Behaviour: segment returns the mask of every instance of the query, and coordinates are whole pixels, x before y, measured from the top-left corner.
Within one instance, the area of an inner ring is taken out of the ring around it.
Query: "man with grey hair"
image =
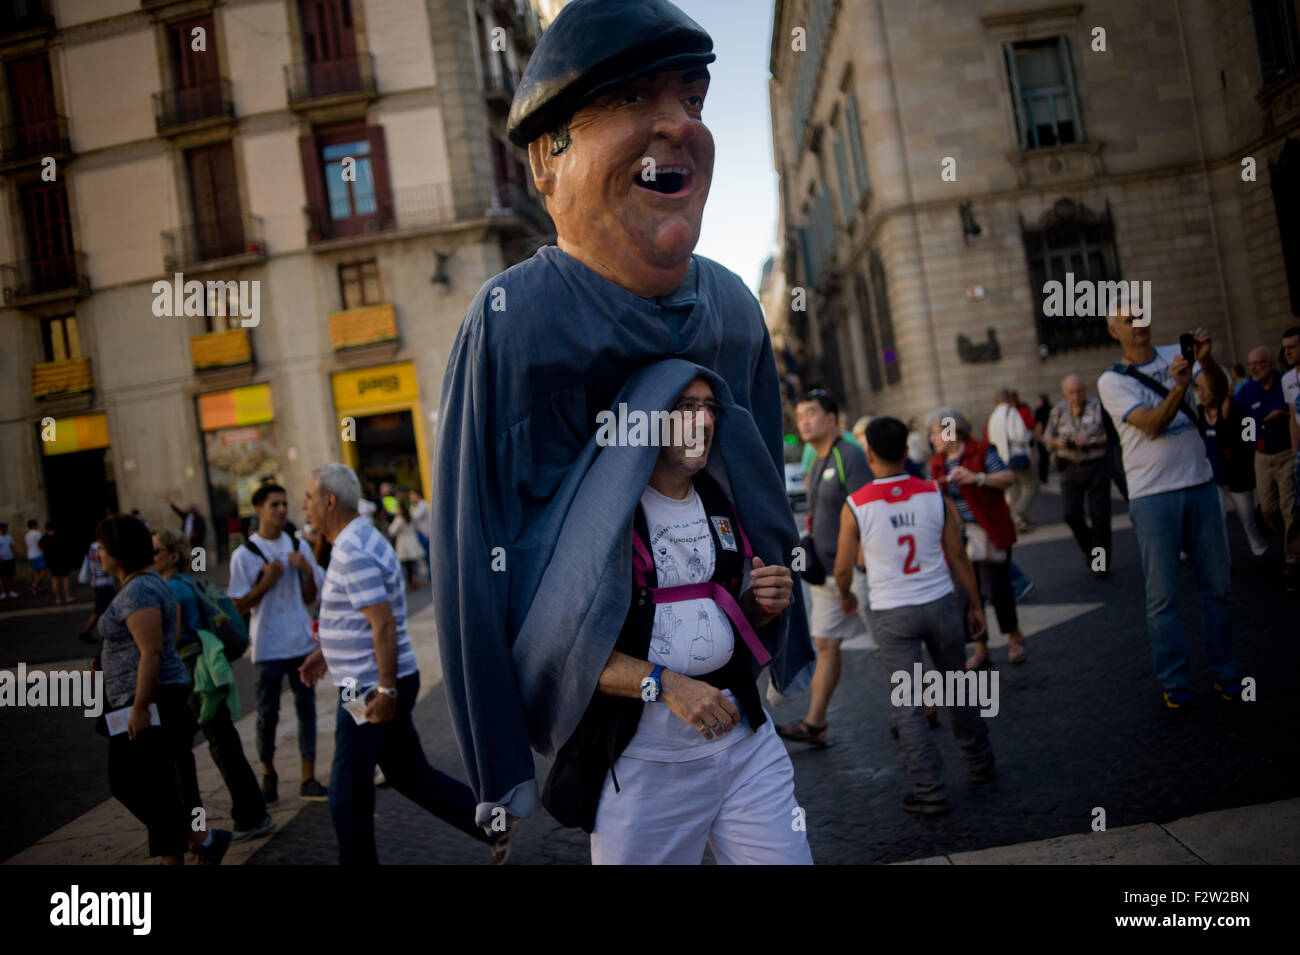
[[[1156,673],[1167,709],[1182,710],[1191,704],[1189,654],[1179,612],[1178,587],[1181,549],[1187,553],[1195,569],[1201,592],[1207,661],[1216,694],[1227,700],[1240,700],[1241,689],[1231,635],[1233,614],[1227,545],[1219,499],[1196,414],[1184,398],[1196,375],[1209,375],[1216,401],[1227,393],[1227,379],[1211,355],[1212,338],[1208,331],[1198,328],[1193,335],[1193,365],[1177,345],[1153,347],[1149,323],[1136,323],[1126,307],[1120,306],[1108,316],[1108,332],[1123,348],[1123,360],[1101,374],[1098,383],[1099,396],[1120,437],[1132,522],[1137,536],[1145,580],[1147,629]]]
[[[374,770],[378,764],[390,785],[425,809],[474,838],[493,846],[492,865],[506,862],[514,830],[502,827],[489,835],[474,822],[476,798],[466,785],[434,769],[427,761],[411,717],[419,689],[419,671],[407,631],[404,580],[392,547],[379,530],[357,512],[361,489],[355,473],[346,465],[334,463],[312,472],[303,506],[312,525],[333,546],[322,590],[318,646],[301,665],[300,676],[310,687],[329,670],[339,691],[334,757],[329,787],[329,805],[339,843],[341,864],[378,864],[374,832]]]
[[[1055,451],[1064,465],[1061,475],[1063,515],[1084,555],[1085,561],[1097,579],[1107,579],[1112,558],[1110,480],[1106,465],[1106,437],[1100,400],[1087,396],[1085,383],[1077,374],[1065,376],[1061,384],[1064,397],[1052,410],[1043,433],[1043,443]],[[1085,500],[1092,526],[1084,517]],[[1100,555],[1093,552],[1100,548]]]

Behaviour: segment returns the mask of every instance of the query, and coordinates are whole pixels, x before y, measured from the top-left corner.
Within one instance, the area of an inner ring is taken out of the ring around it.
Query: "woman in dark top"
[[[104,570],[119,578],[120,589],[97,623],[102,642],[101,659],[105,713],[130,707],[125,731],[109,737],[110,792],[147,827],[150,856],[160,856],[163,864],[183,864],[187,848],[194,852],[200,863],[218,864],[228,845],[230,834],[219,830],[193,832],[191,824],[193,806],[187,805],[186,791],[197,792],[197,783],[186,785],[196,775],[191,745],[197,727],[187,705],[191,681],[176,648],[177,605],[165,582],[151,567],[154,556],[151,535],[143,523],[132,517],[118,514],[104,518],[96,528]],[[159,725],[152,725],[150,704],[157,710]]]
[[[1225,398],[1219,406],[1215,406],[1208,376],[1199,376],[1195,387],[1199,404],[1197,411],[1202,423],[1207,455],[1211,464],[1215,483],[1218,487],[1226,536],[1228,499],[1232,498],[1233,506],[1241,522],[1256,562],[1262,562],[1267,553],[1267,541],[1256,522],[1255,476],[1254,465],[1255,446],[1253,442],[1242,440],[1242,408],[1230,398]]]

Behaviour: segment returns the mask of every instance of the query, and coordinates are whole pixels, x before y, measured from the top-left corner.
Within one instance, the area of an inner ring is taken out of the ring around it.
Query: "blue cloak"
[[[530,746],[549,758],[564,743],[587,705],[626,614],[631,592],[631,517],[654,462],[657,448],[598,448],[597,414],[627,400],[630,407],[666,409],[703,368],[714,372],[715,395],[726,407],[708,467],[729,488],[755,550],[765,563],[786,565],[798,538],[784,489],[780,389],[771,345],[758,303],[737,276],[710,260],[695,256],[696,301],[675,335],[665,320],[672,302],[642,298],[609,281],[551,245],[482,286],[461,325],[443,380],[431,507],[432,582],[442,664],[455,730],[483,825],[499,804],[515,815],[529,815],[540,803]],[[798,690],[814,657],[801,603],[758,633],[774,656],[770,675],[777,690]]]

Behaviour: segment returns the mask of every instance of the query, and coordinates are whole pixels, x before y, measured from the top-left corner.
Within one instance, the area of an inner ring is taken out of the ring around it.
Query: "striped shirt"
[[[335,537],[322,589],[318,631],[320,645],[336,685],[344,687],[351,678],[360,691],[379,685],[379,677],[372,627],[362,612],[363,608],[387,601],[396,624],[397,638],[397,678],[415,674],[418,669],[407,631],[405,593],[402,572],[393,549],[382,533],[365,518],[357,516]]]
[[[954,482],[950,482],[946,486],[948,494],[953,501],[960,517],[964,523],[976,523],[975,517],[961,491],[961,486]],[[984,473],[991,474],[1007,470],[996,449],[990,444],[986,452],[984,463]],[[953,469],[960,464],[960,458],[947,458],[945,462],[945,474],[950,474]]]

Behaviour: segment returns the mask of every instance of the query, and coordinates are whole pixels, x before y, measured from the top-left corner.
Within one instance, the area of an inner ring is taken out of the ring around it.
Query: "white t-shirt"
[[[1298,424],[1300,424],[1300,405],[1297,405],[1297,397],[1300,397],[1300,365],[1286,372],[1281,378],[1284,397],[1287,407],[1293,410]]]
[[[946,512],[942,493],[934,482],[904,475],[875,479],[848,497],[848,503],[858,522],[866,565],[872,611],[927,604],[952,592],[953,586],[942,543]]]
[[[42,536],[42,532],[38,529],[30,529],[25,533],[24,538],[27,559],[43,556],[39,547],[39,542]]]
[[[251,611],[250,641],[253,662],[296,658],[312,652],[315,648],[310,615],[302,600],[300,574],[288,564],[288,556],[293,550],[294,539],[287,533],[283,533],[272,542],[255,533],[249,539],[268,560],[275,560],[284,565],[284,573]],[[248,596],[265,565],[259,557],[246,547],[239,547],[231,555],[228,594],[233,600]],[[318,568],[309,547],[300,540],[299,550],[308,562],[319,588]]]
[[[650,536],[648,542],[655,564],[659,588],[708,581],[714,574],[716,555],[703,503],[693,487],[687,499],[675,500],[647,487],[641,498]],[[706,598],[656,605],[648,658],[650,663],[693,678],[717,670],[730,661],[736,645],[730,620],[713,599]],[[637,731],[622,755],[637,758],[669,762],[685,761],[709,755],[730,745],[747,731],[743,723],[721,737],[708,740],[673,713],[663,701],[644,705]],[[722,693],[739,710],[734,696],[727,690]],[[741,592],[749,586],[747,570]]]
[[[1130,500],[1165,492],[1196,486],[1212,480],[1213,474],[1204,443],[1193,421],[1185,414],[1178,412],[1160,437],[1153,438],[1127,421],[1128,415],[1138,407],[1157,408],[1164,399],[1136,379],[1107,370],[1098,379],[1098,393],[1104,407],[1113,420],[1119,434]],[[1176,385],[1168,369],[1180,352],[1179,345],[1156,347],[1156,356],[1136,369],[1172,391]],[[1198,362],[1193,369],[1193,381],[1201,370]],[[1194,413],[1185,394],[1183,400],[1190,413]]]

